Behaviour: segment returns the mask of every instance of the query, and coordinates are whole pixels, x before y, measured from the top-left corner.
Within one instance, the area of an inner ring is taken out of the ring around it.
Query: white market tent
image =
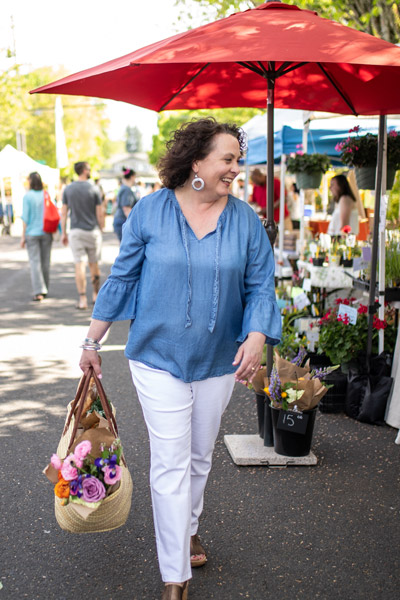
[[[14,215],[21,216],[22,212],[22,201],[23,197],[26,192],[26,180],[29,173],[37,171],[39,173],[51,197],[54,198],[58,187],[60,174],[58,169],[44,165],[34,160],[22,151],[19,151],[10,145],[6,145],[0,152],[0,193],[3,206],[10,203],[13,205]],[[5,189],[5,180],[11,180],[11,198],[6,197]]]

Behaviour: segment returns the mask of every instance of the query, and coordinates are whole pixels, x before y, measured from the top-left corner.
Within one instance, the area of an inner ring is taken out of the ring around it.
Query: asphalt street
[[[148,480],[149,458],[147,434],[123,352],[128,330],[128,322],[113,324],[103,350],[103,386],[116,407],[121,438],[134,483],[132,509],[126,525],[109,533],[72,535],[59,529],[54,515],[52,486],[41,472],[58,445],[68,402],[73,398],[79,378],[79,346],[87,329],[91,312],[75,310],[77,300],[70,250],[56,242],[53,247],[50,294],[41,304],[32,302],[27,253],[19,247],[18,236],[0,236],[0,484],[0,600],[159,600],[162,587],[157,564]],[[253,434],[258,426],[253,393],[237,383],[231,402],[224,416],[207,490],[200,534],[209,552],[208,565],[195,571],[189,590],[189,600],[242,600],[295,600],[299,599],[396,600],[400,597],[400,576],[399,461],[400,447],[394,443],[397,431],[387,426],[373,426],[357,422],[343,415],[318,413],[312,447],[319,460],[317,466],[280,468],[260,467],[238,467],[233,463],[223,441],[224,434]],[[101,276],[106,277],[119,248],[115,236],[110,232],[106,233]]]

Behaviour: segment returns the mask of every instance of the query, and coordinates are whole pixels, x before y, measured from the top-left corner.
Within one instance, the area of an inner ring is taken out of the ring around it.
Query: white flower
[[[297,390],[293,388],[290,388],[286,390],[288,395],[288,403],[290,403],[290,404],[301,398],[304,393],[304,390]]]

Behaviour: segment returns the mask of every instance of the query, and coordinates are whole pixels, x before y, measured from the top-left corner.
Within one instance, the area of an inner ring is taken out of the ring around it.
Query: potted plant
[[[328,309],[319,321],[320,331],[318,343],[318,353],[324,353],[330,360],[333,365],[338,364],[347,371],[347,366],[352,360],[356,360],[359,353],[365,350],[367,341],[368,323],[368,307],[360,303],[354,298],[336,298],[334,307]],[[396,329],[394,323],[394,310],[386,306],[385,313],[385,319],[381,320],[374,314],[373,321],[372,351],[377,354],[378,346],[378,335],[379,329],[385,329],[385,351],[393,352],[396,338]],[[349,316],[340,311],[340,305],[350,306],[357,309],[357,318],[355,323],[351,324]]]
[[[368,133],[364,135],[358,135],[359,129],[359,125],[349,130],[349,136],[344,140],[336,145],[336,150],[340,152],[341,160],[344,164],[355,168],[355,173],[359,189],[375,189],[375,177],[377,161],[378,140],[378,136],[374,134]],[[387,190],[392,188],[396,171],[400,168],[400,133],[393,130],[388,133],[387,140]]]
[[[297,184],[300,189],[314,189],[320,187],[322,176],[330,167],[330,158],[325,154],[314,153],[310,154],[306,153],[299,149],[297,152],[290,155],[287,161],[287,171],[296,175]]]

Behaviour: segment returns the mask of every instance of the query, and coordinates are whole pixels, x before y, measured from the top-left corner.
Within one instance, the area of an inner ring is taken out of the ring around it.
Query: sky
[[[8,2],[4,0],[0,4],[0,45],[2,49],[15,46],[17,62],[30,65],[34,68],[63,65],[72,73],[94,66],[123,55],[188,28],[188,22],[180,24],[178,18],[183,7],[175,7],[175,0],[35,0],[13,0]],[[108,101],[107,113],[111,121],[109,133],[111,139],[122,139],[127,125],[136,126],[142,131],[145,151],[151,149],[151,136],[157,132],[157,113],[125,103]]]

